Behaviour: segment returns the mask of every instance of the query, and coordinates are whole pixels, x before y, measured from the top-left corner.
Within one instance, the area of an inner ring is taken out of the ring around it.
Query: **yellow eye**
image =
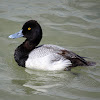
[[[31,30],[30,26],[28,29],[29,30]]]

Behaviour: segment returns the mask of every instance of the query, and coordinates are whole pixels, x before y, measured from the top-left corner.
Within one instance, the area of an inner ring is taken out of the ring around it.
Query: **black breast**
[[[14,54],[14,58],[16,62],[17,62],[19,66],[25,67],[25,61],[26,61],[28,57],[29,51],[25,50],[27,49],[25,48],[21,45],[17,47]]]

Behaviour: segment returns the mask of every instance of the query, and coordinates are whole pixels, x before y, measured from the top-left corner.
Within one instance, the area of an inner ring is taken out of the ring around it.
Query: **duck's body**
[[[63,48],[59,46],[49,44],[43,45],[36,47],[39,43],[42,37],[42,30],[40,26],[36,21],[32,20],[31,20],[27,22],[26,22],[23,27],[22,29],[23,30],[18,33],[15,33],[20,37],[22,36],[26,37],[27,38],[21,45],[16,48],[15,52],[14,57],[19,66],[20,66],[32,69],[49,70],[68,70],[72,68],[72,67],[81,66],[88,66],[94,64],[93,62],[89,62],[83,59],[83,58],[72,52],[67,50],[68,49]],[[16,35],[12,36],[12,35],[8,37],[12,38],[16,38]],[[20,35],[19,33],[22,33],[21,36]]]
[[[30,52],[28,59],[27,59],[25,64],[27,68],[45,70],[63,70],[67,67],[71,65],[71,64],[70,60],[66,59],[61,55],[59,54],[63,51],[60,51],[65,49],[58,46],[52,45],[47,44],[49,45],[42,45],[36,48]]]

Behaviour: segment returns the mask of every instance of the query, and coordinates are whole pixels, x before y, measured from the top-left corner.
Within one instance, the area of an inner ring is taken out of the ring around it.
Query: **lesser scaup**
[[[16,48],[14,55],[15,60],[18,64],[20,66],[32,69],[49,70],[71,70],[72,67],[81,66],[90,66],[95,64],[94,62],[88,61],[87,61],[82,57],[76,54],[71,51],[69,51],[66,49],[59,46],[49,44],[38,46],[37,46],[40,42],[42,38],[42,31],[41,27],[38,23],[38,22],[34,20],[30,20],[25,23],[20,31],[14,34],[9,36],[9,38],[14,38],[25,37],[26,39],[21,45]]]

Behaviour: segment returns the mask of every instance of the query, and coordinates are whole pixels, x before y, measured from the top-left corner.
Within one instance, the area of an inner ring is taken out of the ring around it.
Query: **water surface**
[[[47,100],[100,100],[100,1],[98,0],[37,0],[0,0],[0,56],[0,100],[25,100],[29,99],[31,100],[35,99],[40,100],[40,99]],[[87,60],[91,60],[97,62],[96,66],[88,67],[80,67],[74,68],[71,72],[59,71],[50,72],[44,71],[31,70],[20,67],[17,65],[13,58],[13,54],[16,47],[22,43],[25,39],[22,38],[18,39],[9,39],[8,37],[9,35],[19,31],[24,23],[28,20],[31,20],[29,19],[34,19],[38,21],[41,25],[43,29],[43,38],[40,44],[54,44],[65,47],[66,48],[82,56],[84,56],[88,57]]]

